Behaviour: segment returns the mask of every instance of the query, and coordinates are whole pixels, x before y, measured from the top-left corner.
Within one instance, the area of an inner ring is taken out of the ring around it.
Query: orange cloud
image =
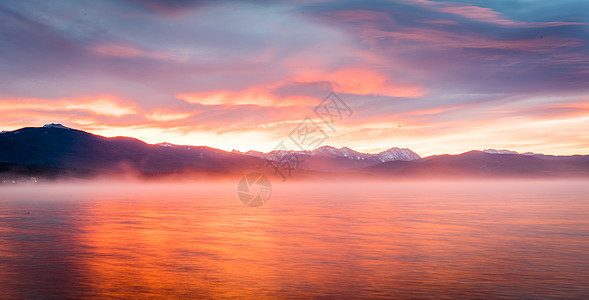
[[[160,122],[175,121],[182,120],[187,118],[194,114],[190,112],[177,112],[169,111],[157,110],[147,114],[146,113],[146,117],[151,120]]]
[[[7,113],[18,110],[37,111],[84,111],[99,115],[119,117],[138,113],[135,105],[125,104],[114,96],[106,95],[104,96],[74,98],[68,99],[48,100],[32,98],[12,99],[0,99],[0,111]]]
[[[409,112],[403,115],[428,115],[437,114],[450,111],[459,109],[471,106],[469,105],[457,105],[457,106],[433,108],[421,110],[414,110]]]
[[[535,109],[513,105],[505,107],[503,103],[485,103],[478,105],[458,105],[376,115],[366,114],[359,110],[350,118],[338,123],[336,132],[330,132],[326,144],[342,147],[346,146],[361,151],[378,152],[394,146],[410,148],[421,155],[445,153],[458,153],[473,149],[498,148],[507,148],[522,152],[544,152],[556,154],[571,154],[588,148],[585,139],[579,135],[578,128],[587,128],[589,121],[587,114],[589,107],[586,102],[572,102],[540,106]],[[189,145],[205,145],[226,150],[238,149],[242,151],[255,150],[270,151],[283,139],[287,138],[288,134],[305,115],[299,115],[289,107],[255,107],[223,104],[209,112],[205,110],[192,112],[168,109],[160,109],[146,113],[134,108],[134,114],[118,117],[111,113],[107,116],[94,113],[77,115],[60,109],[73,106],[66,100],[50,100],[29,99],[28,105],[23,98],[18,101],[1,99],[0,109],[4,117],[0,125],[5,129],[15,129],[21,127],[66,120],[66,125],[106,136],[132,136],[151,143],[168,142]],[[124,109],[125,105],[113,99],[113,106]],[[89,104],[102,98],[84,98]],[[498,114],[488,114],[494,109],[504,110]],[[460,110],[460,116],[453,115],[453,110]]]
[[[361,66],[344,67],[332,72],[324,71],[317,71],[300,74],[295,81],[303,82],[326,81],[332,82],[335,87],[336,92],[359,95],[379,95],[397,97],[406,97],[411,98],[423,96],[425,93],[421,87],[416,85],[405,84],[392,82],[392,80],[380,72],[376,68],[372,68]]]
[[[238,92],[224,91],[185,93],[175,95],[176,98],[180,99],[192,104],[213,105],[255,105],[265,107],[286,107],[307,106],[312,101],[317,101],[319,100],[309,97],[300,95],[284,97],[280,97],[276,96],[271,93],[272,89],[282,84],[283,83],[277,85],[253,87],[243,91]]]

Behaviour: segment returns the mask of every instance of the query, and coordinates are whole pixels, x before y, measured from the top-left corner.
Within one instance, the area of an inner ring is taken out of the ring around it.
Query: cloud
[[[120,117],[122,116],[136,114],[137,112],[133,104],[124,104],[113,96],[106,95],[106,96],[82,98],[68,99],[55,99],[51,100],[39,99],[0,99],[0,110],[8,114],[14,111],[22,110],[29,111],[83,111],[98,115]]]
[[[487,7],[475,6],[477,5],[460,4],[449,2],[437,2],[426,0],[409,0],[409,2],[413,2],[436,11],[449,14],[453,14],[462,17],[478,22],[485,22],[503,26],[526,27],[546,27],[570,25],[582,25],[587,24],[584,22],[565,22],[561,21],[553,22],[534,22],[530,23],[508,19],[499,12]]]
[[[581,130],[589,86],[589,33],[586,23],[589,5],[580,1],[441,1],[415,0],[381,1],[154,1],[150,0],[41,2],[24,0],[0,3],[0,109],[3,113],[2,127],[8,128],[62,121],[72,126],[108,134],[138,136],[152,142],[164,141],[232,148],[266,150],[290,132],[332,90],[336,91],[356,113],[327,141],[346,146],[357,146],[366,150],[402,145],[422,153],[462,150],[482,134],[488,133],[492,142],[500,143],[500,133],[509,141],[526,140],[526,135],[507,130],[515,122],[526,122],[520,128],[545,130],[545,122],[555,121],[560,130]],[[547,136],[546,143],[557,143],[569,147],[575,141],[564,143],[563,135],[553,139]],[[535,135],[530,144],[539,147],[540,135]],[[580,150],[589,150],[579,142]]]
[[[418,1],[404,1],[391,6],[374,0],[363,5],[356,3],[334,9],[326,5],[315,12],[317,20],[343,29],[355,36],[359,44],[367,46],[375,59],[381,59],[379,63],[404,72],[403,77],[414,77],[416,81],[431,87],[452,85],[458,89],[470,89],[480,91],[527,92],[540,86],[552,90],[560,88],[564,90],[571,90],[571,73],[580,81],[573,89],[586,89],[580,82],[587,82],[586,71],[589,67],[587,57],[587,34],[584,22],[566,21],[535,22],[508,20],[499,13],[488,8],[442,2]],[[580,64],[559,59],[563,56],[583,56],[585,61]],[[370,13],[365,12],[373,8],[378,6],[378,12]],[[402,72],[392,72],[389,76],[394,76]],[[406,12],[411,18],[401,15]]]

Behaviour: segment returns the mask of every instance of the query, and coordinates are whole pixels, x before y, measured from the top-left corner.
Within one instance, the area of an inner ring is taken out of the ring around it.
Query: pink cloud
[[[479,49],[490,48],[510,50],[516,50],[545,53],[550,52],[556,49],[576,46],[580,45],[584,42],[578,39],[553,36],[548,36],[541,38],[528,39],[494,40],[475,34],[477,33],[461,34],[437,29],[415,28],[408,28],[398,32],[377,30],[365,31],[365,38],[374,40],[390,38],[394,41],[408,41],[415,42],[430,43],[438,47],[457,48],[470,48]]]
[[[505,26],[530,27],[549,27],[567,25],[572,25],[587,24],[580,22],[537,22],[531,23],[512,20],[506,18],[498,12],[489,8],[471,5],[463,5],[452,2],[435,2],[427,0],[405,0],[407,2],[424,6],[439,12],[457,15],[462,17],[481,22],[485,22]]]
[[[162,52],[151,52],[139,49],[138,47],[134,47],[129,45],[111,44],[100,44],[90,47],[91,51],[98,55],[103,56],[115,57],[126,58],[148,58],[166,60],[173,58]]]

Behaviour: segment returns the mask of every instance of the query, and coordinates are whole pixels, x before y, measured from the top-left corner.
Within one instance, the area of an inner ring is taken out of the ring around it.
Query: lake
[[[0,186],[0,297],[4,299],[123,298],[159,299],[164,298],[289,298],[589,298],[589,181],[529,181],[325,182],[274,182],[270,200],[261,207],[248,207],[237,198],[237,182],[212,182],[168,184],[148,184],[108,182],[10,186]]]

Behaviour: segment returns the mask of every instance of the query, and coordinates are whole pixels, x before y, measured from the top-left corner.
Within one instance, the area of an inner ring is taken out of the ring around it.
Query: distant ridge
[[[491,154],[515,154],[520,155],[518,154],[525,155],[543,155],[541,154],[529,152],[523,153],[517,153],[519,152],[503,149],[499,150],[493,149],[486,149],[481,152],[483,152]]]
[[[22,176],[39,176],[45,178],[93,178],[97,176],[117,176],[130,175],[143,177],[180,176],[199,174],[206,177],[215,176],[241,176],[246,172],[256,171],[276,175],[275,165],[297,169],[297,176],[320,178],[361,176],[373,178],[456,177],[511,177],[515,176],[534,177],[589,177],[589,155],[558,156],[529,153],[520,154],[514,151],[489,149],[482,151],[471,151],[457,155],[439,155],[422,158],[409,149],[394,147],[376,154],[362,153],[346,147],[340,148],[324,146],[312,151],[276,151],[268,153],[249,151],[244,153],[236,151],[228,152],[204,146],[183,146],[166,143],[152,145],[137,139],[126,137],[107,138],[53,123],[38,127],[29,127],[0,133],[0,179]],[[282,161],[287,155],[291,161]]]
[[[457,155],[440,155],[427,157],[420,160],[407,163],[389,162],[366,168],[367,173],[391,176],[416,177],[463,177],[480,178],[509,177],[589,177],[589,155],[557,156],[536,154],[532,155],[513,153],[492,153],[474,150]]]
[[[320,156],[336,158],[346,158],[354,160],[363,161],[385,162],[390,161],[399,161],[397,160],[406,161],[417,160],[421,158],[419,155],[409,149],[394,147],[376,154],[364,153],[358,152],[347,147],[339,148],[340,149],[330,146],[323,146],[317,149],[309,151],[289,151],[279,150],[266,153],[255,151],[249,151],[242,154],[273,160],[284,155],[275,155],[278,153],[295,153],[299,155],[310,156]],[[238,150],[234,152],[241,153]]]

